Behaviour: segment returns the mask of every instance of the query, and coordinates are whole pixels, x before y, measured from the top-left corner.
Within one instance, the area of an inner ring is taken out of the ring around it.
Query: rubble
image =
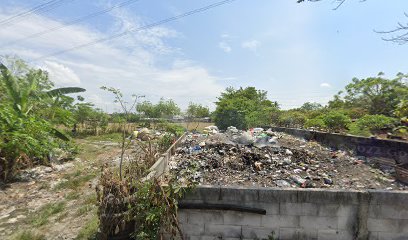
[[[202,134],[189,134],[169,162],[170,171],[176,174],[181,182],[188,180],[196,181],[200,184],[217,185],[231,185],[294,188],[325,188],[348,189],[397,189],[401,190],[408,189],[406,185],[395,181],[394,173],[388,170],[384,171],[372,168],[369,164],[369,159],[357,157],[348,152],[327,148],[315,142],[308,142],[289,135],[277,133],[259,128],[244,132],[230,126],[224,133]]]

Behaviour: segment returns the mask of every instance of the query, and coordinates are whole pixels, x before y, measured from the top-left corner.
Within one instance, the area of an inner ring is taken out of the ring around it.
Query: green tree
[[[214,113],[215,123],[220,129],[225,129],[230,126],[234,126],[238,128],[244,129],[246,128],[260,126],[269,124],[271,120],[271,116],[272,112],[278,110],[278,104],[267,99],[267,92],[262,90],[258,90],[253,87],[235,89],[229,86],[221,95],[216,103],[216,109]]]
[[[307,111],[316,111],[322,109],[323,107],[320,103],[312,102],[307,102],[303,104],[300,108],[300,110]]]
[[[23,115],[27,115],[33,108],[38,107],[45,103],[45,99],[54,99],[53,103],[50,107],[54,107],[61,103],[60,99],[62,98],[64,94],[76,93],[86,91],[83,88],[73,87],[60,88],[49,90],[54,85],[49,81],[47,72],[40,69],[32,69],[30,68],[22,62],[13,62],[14,67],[18,69],[19,75],[13,74],[4,64],[0,63],[1,80],[6,91],[6,96],[3,97],[10,102],[17,113]]]
[[[209,117],[210,115],[210,113],[209,108],[204,106],[200,104],[197,104],[190,102],[186,111],[186,114],[187,118],[193,119],[198,118],[202,118]]]
[[[408,87],[405,81],[407,75],[399,74],[393,79],[384,78],[382,72],[376,77],[371,77],[363,79],[354,78],[351,83],[346,86],[344,92],[339,92],[333,101],[329,102],[329,107],[334,108],[342,107],[343,108],[360,108],[373,115],[378,114],[389,116],[394,116],[399,104],[405,100],[403,99],[408,99]]]
[[[181,111],[177,104],[171,99],[167,100],[163,98],[161,98],[159,102],[156,104],[154,104],[149,101],[145,101],[137,105],[137,111],[141,113],[146,117],[151,118],[170,118],[177,115],[181,113]]]
[[[328,130],[332,132],[341,132],[347,129],[348,127],[351,123],[351,118],[341,111],[337,111],[333,110],[322,116],[323,121]]]

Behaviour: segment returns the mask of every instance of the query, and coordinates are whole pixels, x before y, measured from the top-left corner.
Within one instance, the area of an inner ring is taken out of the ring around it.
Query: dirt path
[[[117,158],[120,150],[118,144],[109,141],[77,140],[82,151],[75,160],[62,164],[56,164],[51,167],[41,166],[25,171],[21,175],[24,181],[12,183],[0,190],[0,239],[77,239],[87,239],[95,233],[97,226],[95,186],[101,165],[106,162],[111,162]]]

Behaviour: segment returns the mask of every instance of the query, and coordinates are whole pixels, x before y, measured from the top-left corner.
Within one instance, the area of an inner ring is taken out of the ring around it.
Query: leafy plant
[[[328,130],[333,132],[336,131],[342,131],[346,130],[351,121],[350,117],[339,111],[332,111],[322,116],[324,117],[322,117],[324,123]]]
[[[383,129],[386,128],[394,128],[398,121],[394,118],[389,117],[382,115],[366,115],[356,121],[356,123],[360,129],[366,128],[372,132],[378,131]]]
[[[278,104],[267,99],[267,92],[251,87],[235,89],[229,86],[221,95],[216,103],[217,107],[213,114],[215,123],[220,129],[224,130],[230,126],[234,126],[240,129],[244,129],[252,127],[257,127],[270,124],[271,114],[278,109]]]
[[[326,128],[326,126],[322,116],[321,116],[306,120],[305,124],[304,125],[305,128],[314,128],[320,130],[322,130]]]

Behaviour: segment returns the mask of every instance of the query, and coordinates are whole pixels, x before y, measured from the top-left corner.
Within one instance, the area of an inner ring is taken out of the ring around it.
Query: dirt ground
[[[100,166],[105,162],[116,158],[120,150],[118,144],[109,140],[101,141],[97,139],[82,139],[77,141],[82,151],[74,160],[60,164],[54,164],[50,167],[41,166],[22,172],[20,176],[21,180],[1,187],[0,192],[0,239],[87,239],[95,233],[98,223],[96,212],[96,205],[95,184],[100,171]]]

